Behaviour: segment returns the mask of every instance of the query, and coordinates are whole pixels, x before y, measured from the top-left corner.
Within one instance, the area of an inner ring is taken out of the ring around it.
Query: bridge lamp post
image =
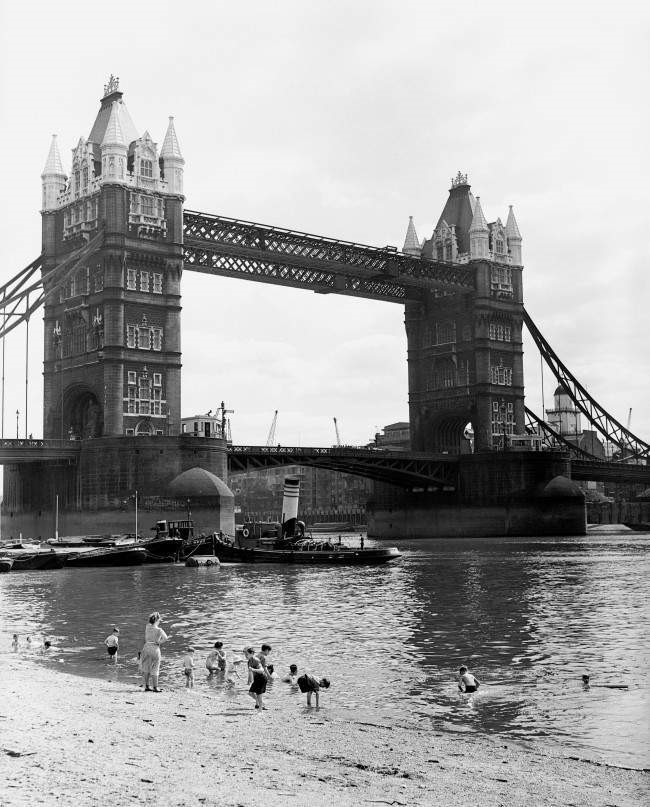
[[[507,449],[507,438],[506,413],[507,409],[505,400],[501,399],[500,407],[501,421],[503,436],[502,450],[505,452]]]
[[[19,411],[17,408],[16,413],[16,439],[20,438],[19,437]]]

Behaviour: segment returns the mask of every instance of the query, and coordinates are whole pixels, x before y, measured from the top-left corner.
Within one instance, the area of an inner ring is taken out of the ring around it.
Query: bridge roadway
[[[278,447],[229,445],[228,450],[228,467],[231,472],[242,472],[259,469],[297,465],[315,467],[342,472],[396,485],[408,489],[456,489],[459,457],[455,455],[349,447]],[[78,440],[0,439],[0,464],[43,462],[75,464],[78,460],[83,442]],[[571,475],[574,480],[645,484],[650,485],[650,465],[571,459]]]

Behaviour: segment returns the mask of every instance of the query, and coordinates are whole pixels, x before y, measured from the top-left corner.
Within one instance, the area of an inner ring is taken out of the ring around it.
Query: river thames
[[[321,697],[326,710],[339,718],[428,727],[434,732],[479,732],[522,743],[547,746],[557,752],[635,768],[650,766],[650,704],[647,582],[650,577],[650,536],[628,533],[572,539],[498,539],[398,542],[403,560],[378,568],[337,568],[225,565],[220,568],[194,569],[176,565],[15,573],[0,576],[1,652],[10,653],[11,634],[31,635],[36,646],[49,637],[56,651],[42,662],[91,678],[130,680],[138,687],[136,652],[141,647],[146,619],[152,609],[163,613],[163,628],[173,637],[163,650],[161,685],[170,690],[184,686],[181,659],[188,644],[197,648],[195,698],[210,690],[210,696],[253,704],[245,695],[245,671],[234,688],[207,679],[203,663],[215,639],[222,639],[229,655],[265,641],[274,646],[271,657],[280,678],[290,663],[331,679],[333,687]],[[268,688],[269,709],[294,709],[298,695],[278,679]],[[475,696],[459,695],[456,685],[457,667],[464,662],[483,683]],[[120,626],[119,665],[109,663],[102,643],[114,623]],[[585,690],[580,677],[589,673],[592,686]]]

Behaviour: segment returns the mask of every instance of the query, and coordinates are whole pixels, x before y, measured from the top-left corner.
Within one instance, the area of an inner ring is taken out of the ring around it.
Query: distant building
[[[382,433],[378,432],[375,436],[375,440],[374,445],[383,449],[394,450],[406,450],[410,449],[411,442],[410,435],[410,426],[409,422],[397,422],[383,427]]]
[[[576,409],[572,399],[564,386],[560,385],[556,389],[554,395],[554,409],[546,409],[546,419],[550,426],[566,440],[581,449],[602,459],[607,457],[605,445],[594,430],[581,428],[581,413]]]

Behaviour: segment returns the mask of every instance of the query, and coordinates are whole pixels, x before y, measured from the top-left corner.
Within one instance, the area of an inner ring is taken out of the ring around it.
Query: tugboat
[[[231,539],[220,533],[213,536],[214,554],[223,562],[266,563],[277,563],[310,565],[323,564],[339,566],[346,565],[377,565],[400,558],[401,554],[396,547],[386,548],[365,548],[363,538],[359,547],[353,547],[340,543],[336,544],[326,539],[304,538],[304,523],[297,520],[299,481],[298,477],[286,477],[284,488],[282,522],[278,526],[280,530],[272,530],[277,535],[263,534],[262,525],[255,524],[253,530],[248,524]]]

